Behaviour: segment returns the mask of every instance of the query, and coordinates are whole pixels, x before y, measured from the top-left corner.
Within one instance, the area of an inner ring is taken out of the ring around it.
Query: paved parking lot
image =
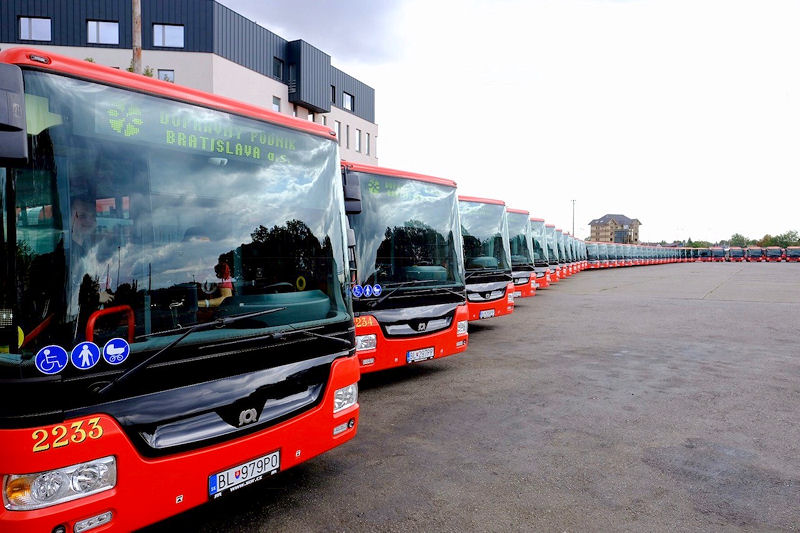
[[[152,531],[529,531],[800,530],[800,264],[722,264],[667,265],[583,272],[521,302],[513,315],[470,326],[470,348],[465,354],[361,379],[361,430],[354,441],[229,499],[198,508],[157,526]]]

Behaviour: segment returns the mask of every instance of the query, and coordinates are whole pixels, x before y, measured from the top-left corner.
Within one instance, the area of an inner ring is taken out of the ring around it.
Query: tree
[[[800,241],[800,236],[797,231],[791,230],[782,234],[775,236],[773,240],[774,242],[773,246],[779,246],[785,248],[789,246],[796,246]]]
[[[748,238],[738,233],[736,233],[731,236],[730,241],[730,246],[741,247],[746,247],[750,241]]]

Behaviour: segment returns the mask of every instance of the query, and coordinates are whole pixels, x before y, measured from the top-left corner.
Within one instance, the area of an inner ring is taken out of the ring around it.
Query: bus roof
[[[530,220],[534,222],[545,222],[545,220],[544,219],[531,217]]]
[[[459,196],[458,199],[460,201],[481,203],[496,204],[505,206],[505,202],[501,200],[481,198],[479,197]]]
[[[232,99],[175,84],[82,60],[25,47],[13,47],[0,52],[0,62],[35,68],[39,70],[61,73],[74,77],[138,91],[244,116],[251,118],[255,118],[327,138],[335,139],[335,132],[328,127],[305,120],[296,118]]]
[[[545,224],[546,227],[550,228],[554,228],[556,227],[552,224]]]
[[[530,214],[530,212],[526,210],[519,209],[515,209],[507,207],[506,210],[507,212],[512,213],[528,215]]]
[[[452,180],[425,175],[421,174],[382,167],[359,163],[355,163],[347,161],[342,161],[342,166],[352,170],[357,171],[381,175],[391,177],[396,177],[426,182],[453,187],[457,187],[456,182]]]

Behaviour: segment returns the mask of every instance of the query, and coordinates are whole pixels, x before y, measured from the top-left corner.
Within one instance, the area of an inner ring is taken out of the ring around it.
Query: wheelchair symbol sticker
[[[41,372],[48,375],[57,373],[64,369],[67,365],[69,358],[67,351],[59,346],[51,345],[41,348],[35,357],[35,367]]]
[[[379,297],[382,292],[382,286],[378,284],[375,284],[372,289],[373,296]]]
[[[106,343],[103,349],[103,357],[108,364],[116,365],[120,364],[126,360],[130,352],[130,346],[124,339],[118,338],[113,338]]]
[[[364,294],[364,290],[362,286],[360,285],[354,285],[352,288],[352,293],[354,297],[359,298]]]
[[[100,348],[95,344],[91,342],[82,342],[73,348],[71,355],[72,365],[81,370],[86,370],[95,366],[100,359]]]

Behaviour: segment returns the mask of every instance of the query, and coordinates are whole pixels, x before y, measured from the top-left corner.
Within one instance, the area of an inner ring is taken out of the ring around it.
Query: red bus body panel
[[[72,501],[33,511],[9,511],[0,505],[0,531],[52,531],[55,526],[64,524],[71,533],[76,522],[110,511],[114,514],[111,523],[91,531],[130,531],[167,518],[209,501],[209,476],[275,450],[281,449],[280,471],[286,470],[354,438],[358,426],[359,404],[333,414],[334,391],[358,381],[359,371],[356,358],[352,356],[334,361],[321,405],[276,426],[233,440],[192,451],[156,458],[146,458],[140,455],[115,420],[98,412],[103,433],[101,438],[36,453],[32,452],[32,432],[39,427],[0,431],[4,453],[0,454],[0,472],[17,474],[32,473],[63,467],[106,456],[115,456],[117,464],[117,483],[113,489]],[[354,419],[356,425],[333,437],[333,428]],[[71,419],[59,425],[70,427]],[[53,425],[41,426],[48,431]]]
[[[506,288],[504,295],[500,298],[496,300],[485,302],[477,301],[468,301],[468,321],[474,321],[481,320],[480,315],[481,311],[492,309],[494,310],[494,317],[502,316],[510,314],[514,311],[514,303],[509,303],[508,298],[509,294],[513,294],[514,290],[514,286],[513,282],[509,282]]]
[[[379,323],[373,316],[366,314],[356,317],[356,336],[375,334],[377,339],[376,348],[372,350],[358,351],[356,355],[358,356],[361,373],[369,373],[417,363],[407,363],[407,355],[408,351],[434,347],[434,360],[463,352],[467,349],[468,341],[468,334],[457,335],[457,322],[468,320],[468,308],[466,303],[457,307],[452,324],[448,328],[428,334],[398,338],[386,338]]]

